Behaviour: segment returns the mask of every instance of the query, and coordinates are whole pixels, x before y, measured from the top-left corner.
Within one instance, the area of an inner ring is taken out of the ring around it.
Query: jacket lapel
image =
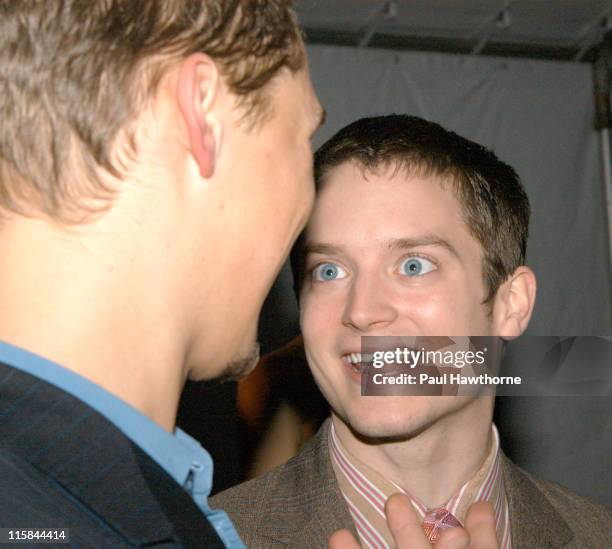
[[[511,462],[506,456],[502,454],[502,469],[505,489],[507,494],[511,521],[512,541],[512,548],[517,549],[536,547],[540,549],[559,549],[565,547],[571,540],[573,536],[571,529],[533,482],[523,471]]]

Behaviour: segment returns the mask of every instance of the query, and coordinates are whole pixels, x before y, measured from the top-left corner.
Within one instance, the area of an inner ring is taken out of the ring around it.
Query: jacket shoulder
[[[299,454],[288,462],[275,468],[261,476],[226,490],[209,499],[211,508],[220,508],[227,512],[245,543],[249,547],[259,546],[257,542],[261,530],[265,530],[265,524],[262,528],[262,522],[268,523],[272,520],[278,524],[293,522],[292,518],[301,521],[305,518],[295,514],[301,515],[304,508],[302,500],[305,493],[300,488],[300,481],[311,477],[303,456]],[[281,511],[278,517],[273,517]]]
[[[303,546],[307,542],[310,547],[324,546],[329,535],[339,528],[350,528],[352,523],[335,478],[329,455],[327,443],[327,425],[324,424],[317,435],[307,443],[295,457],[264,475],[223,492],[210,499],[211,506],[224,509],[229,515],[247,546],[254,548],[291,547]]]
[[[0,447],[0,526],[4,528],[31,528],[68,527],[70,531],[70,543],[86,548],[109,546],[120,547],[128,547],[119,538],[100,525],[99,520],[90,512],[34,467],[7,449]]]
[[[209,498],[211,508],[221,508],[232,515],[244,515],[249,517],[253,520],[257,517],[260,505],[266,498],[271,486],[277,485],[277,479],[279,475],[279,469],[284,466],[279,466],[264,475],[240,484],[225,490]]]
[[[612,547],[612,509],[604,505],[577,494],[565,487],[554,482],[532,478],[531,479],[554,508],[563,518],[573,532],[575,542],[582,542],[585,547],[587,542],[593,546],[601,536],[601,547]]]

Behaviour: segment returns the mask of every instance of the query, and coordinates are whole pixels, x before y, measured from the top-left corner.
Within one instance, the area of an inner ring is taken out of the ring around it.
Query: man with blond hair
[[[251,368],[257,358],[256,329],[260,307],[291,246],[307,219],[314,198],[310,140],[323,115],[310,83],[303,42],[288,0],[37,0],[25,2],[2,0],[0,4],[0,264],[0,524],[6,537],[38,543],[41,527],[56,529],[53,539],[81,546],[244,547],[225,512],[211,510],[206,499],[211,488],[212,462],[204,448],[174,426],[179,397],[185,381],[240,376]]]

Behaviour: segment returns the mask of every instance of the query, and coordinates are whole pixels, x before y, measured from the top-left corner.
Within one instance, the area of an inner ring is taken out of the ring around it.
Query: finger
[[[421,522],[407,496],[403,494],[395,493],[387,501],[385,505],[385,511],[389,528],[393,536],[398,549],[432,549],[424,533]]]
[[[436,544],[436,549],[469,549],[470,537],[467,531],[461,527],[456,527],[444,531]]]
[[[337,530],[330,538],[328,544],[328,549],[360,549],[360,545],[355,539],[353,535],[347,530]]]
[[[481,501],[472,505],[468,510],[465,522],[465,526],[468,532],[470,539],[470,549],[498,549],[498,544],[493,506],[488,502]]]

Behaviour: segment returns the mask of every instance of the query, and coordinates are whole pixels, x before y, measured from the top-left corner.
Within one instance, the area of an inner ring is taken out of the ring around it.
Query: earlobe
[[[531,269],[522,265],[513,272],[499,289],[495,298],[494,313],[495,333],[505,339],[513,339],[521,335],[528,326],[533,310],[536,294],[536,280],[535,275]]]
[[[187,131],[190,150],[199,168],[200,174],[203,178],[209,178],[214,174],[216,158],[218,153],[221,137],[221,126],[212,109],[219,88],[219,73],[216,65],[212,59],[204,54],[198,53],[191,55],[182,61],[179,71],[178,78],[177,100]]]

